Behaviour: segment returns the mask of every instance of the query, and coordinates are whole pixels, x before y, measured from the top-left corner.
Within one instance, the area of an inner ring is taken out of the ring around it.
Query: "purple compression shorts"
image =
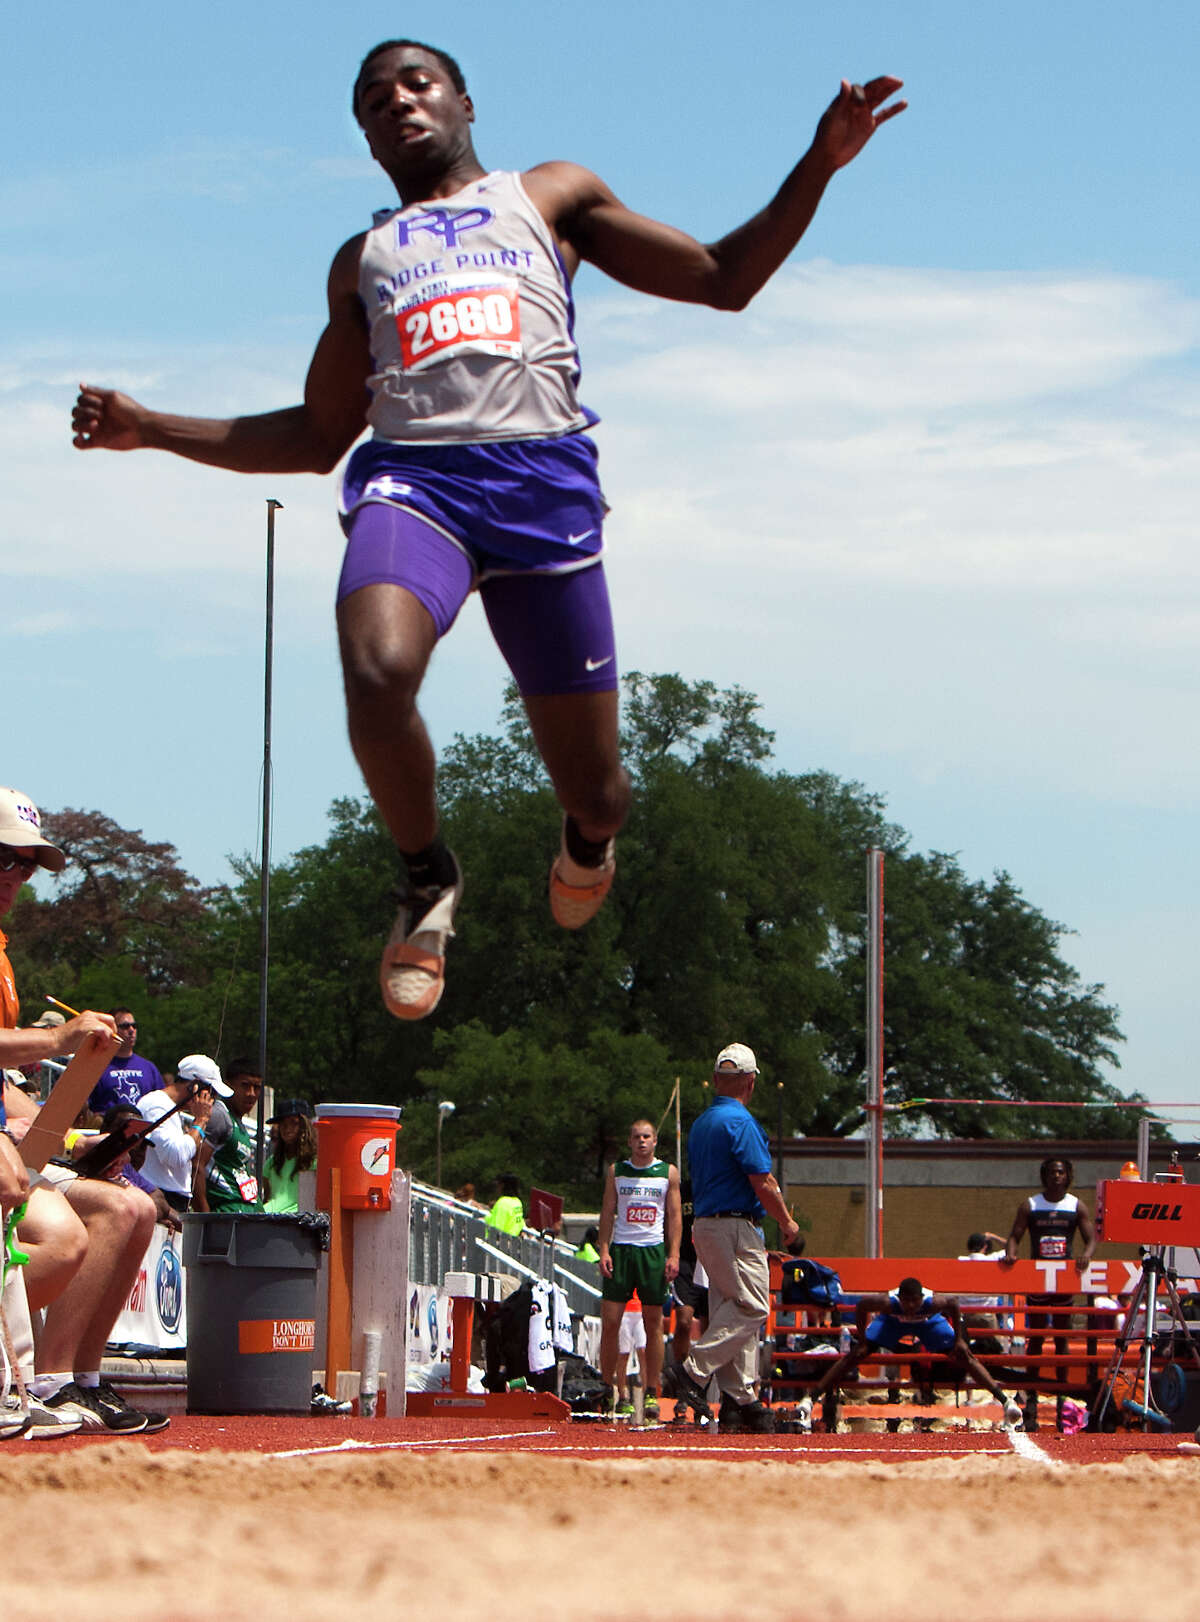
[[[600,555],[605,504],[596,478],[596,447],[585,434],[562,438],[465,445],[413,446],[370,440],[352,455],[343,481],[342,524],[349,538],[337,594],[339,600],[371,584],[396,584],[410,591],[429,610],[440,638],[450,628],[471,589],[477,585],[494,636],[523,696],[614,690],[617,676],[612,618]]]

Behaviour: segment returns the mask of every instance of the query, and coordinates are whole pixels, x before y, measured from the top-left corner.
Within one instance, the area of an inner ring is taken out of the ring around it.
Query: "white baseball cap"
[[[220,1097],[227,1098],[233,1096],[233,1089],[222,1080],[220,1070],[215,1061],[205,1055],[195,1054],[181,1059],[176,1070],[177,1079],[198,1082],[210,1088]]]
[[[27,796],[12,788],[0,787],[0,842],[15,847],[33,847],[40,866],[56,873],[61,872],[66,864],[65,853],[45,839],[41,832],[41,818],[37,807]]]
[[[753,1050],[745,1044],[731,1043],[721,1050],[714,1064],[714,1073],[722,1070],[746,1074],[758,1074],[758,1067]]]

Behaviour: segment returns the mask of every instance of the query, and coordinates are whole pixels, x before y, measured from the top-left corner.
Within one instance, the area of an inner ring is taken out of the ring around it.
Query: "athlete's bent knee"
[[[579,785],[567,796],[562,797],[563,808],[583,829],[601,828],[614,835],[624,823],[628,814],[631,796],[630,780],[624,768],[619,765],[594,782]]]
[[[369,647],[343,647],[343,672],[347,701],[351,711],[367,712],[383,708],[392,717],[414,709],[425,669],[425,660],[412,658],[401,648],[378,649]]]

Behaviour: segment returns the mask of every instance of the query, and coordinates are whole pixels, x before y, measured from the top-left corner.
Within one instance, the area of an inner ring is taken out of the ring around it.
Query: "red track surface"
[[[167,1430],[151,1436],[120,1438],[77,1435],[54,1442],[9,1442],[6,1450],[21,1448],[30,1454],[72,1451],[92,1447],[100,1440],[132,1449],[163,1451],[328,1455],[374,1449],[387,1450],[556,1453],[566,1456],[603,1459],[632,1454],[644,1458],[744,1461],[753,1458],[798,1464],[884,1461],[894,1463],[972,1455],[1017,1456],[1013,1444],[1003,1432],[746,1436],[708,1436],[690,1427],[633,1431],[598,1423],[512,1423],[472,1418],[390,1419],[375,1420],[252,1415],[212,1417],[177,1415]],[[1112,1463],[1143,1453],[1193,1460],[1200,1480],[1200,1454],[1180,1453],[1178,1444],[1191,1436],[1133,1433],[1061,1436],[1050,1431],[1021,1439],[1026,1457],[1067,1465]]]

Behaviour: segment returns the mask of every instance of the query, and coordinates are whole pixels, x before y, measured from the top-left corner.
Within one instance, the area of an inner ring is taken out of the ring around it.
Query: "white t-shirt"
[[[147,1137],[147,1151],[142,1170],[142,1175],[158,1189],[189,1197],[192,1190],[192,1173],[197,1144],[187,1133],[181,1115],[177,1113]],[[144,1119],[157,1121],[175,1108],[175,1102],[164,1089],[145,1095],[139,1102],[139,1110]]]

